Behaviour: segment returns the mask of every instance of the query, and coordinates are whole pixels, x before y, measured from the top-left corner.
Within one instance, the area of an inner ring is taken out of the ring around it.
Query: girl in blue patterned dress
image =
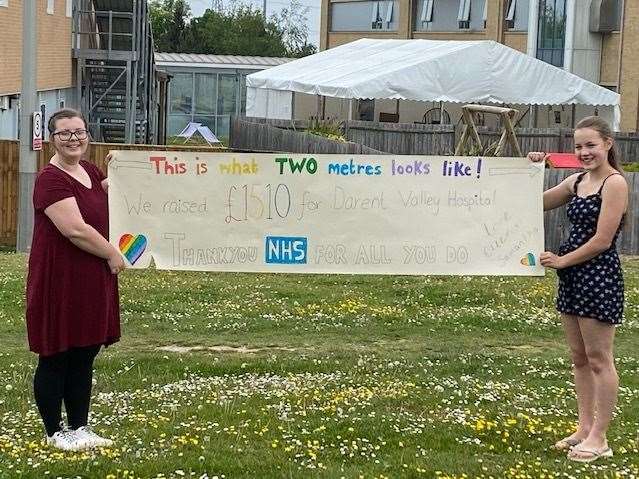
[[[611,130],[608,124],[599,117],[588,117],[579,122],[574,133],[575,151],[585,171],[570,176],[556,186],[543,193],[544,211],[567,204],[567,212],[571,225],[569,236],[561,245],[558,254],[547,252],[540,254],[540,262],[543,266],[556,269],[559,280],[557,308],[561,315],[567,342],[571,353],[578,409],[578,426],[575,432],[557,442],[553,448],[568,451],[568,459],[581,462],[591,462],[603,457],[611,457],[613,453],[607,442],[606,435],[617,400],[618,380],[613,354],[614,327],[621,324],[624,298],[621,264],[616,250],[616,241],[621,228],[628,201],[628,187],[620,166]],[[533,161],[543,161],[545,153],[533,152],[527,156]]]

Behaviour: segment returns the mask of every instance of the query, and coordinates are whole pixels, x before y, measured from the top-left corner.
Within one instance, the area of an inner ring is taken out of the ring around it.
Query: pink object
[[[581,168],[583,167],[582,163],[578,160],[577,155],[570,153],[549,153],[547,160],[551,167],[556,168]]]

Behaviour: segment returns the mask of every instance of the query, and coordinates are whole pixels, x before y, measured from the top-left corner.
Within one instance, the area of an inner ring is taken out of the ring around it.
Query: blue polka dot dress
[[[624,296],[624,286],[620,260],[616,250],[616,242],[622,225],[620,224],[609,249],[587,261],[558,271],[559,281],[557,304],[558,311],[565,314],[591,318],[604,322],[617,325],[622,323]],[[585,173],[581,173],[575,182],[574,189],[574,196],[567,206],[567,213],[571,226],[568,239],[560,245],[559,256],[562,256],[579,248],[594,236],[602,203],[601,195],[603,184],[597,193],[584,197],[577,196],[577,188]]]

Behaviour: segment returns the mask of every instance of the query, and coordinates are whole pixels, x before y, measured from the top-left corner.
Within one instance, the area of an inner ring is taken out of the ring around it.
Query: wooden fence
[[[19,142],[14,140],[0,140],[0,245],[13,246],[16,241],[17,224],[18,192]],[[225,148],[196,147],[169,145],[137,145],[92,143],[87,152],[86,160],[97,165],[104,171],[106,170],[105,158],[110,150],[125,150],[134,149],[138,150],[177,151],[224,151]],[[54,153],[53,149],[48,142],[44,142],[42,151],[37,154],[37,165],[38,171],[45,166]]]
[[[413,154],[444,155],[452,155],[455,149],[456,132],[454,125],[429,125],[381,123],[361,121],[347,121],[344,127],[346,136],[348,140],[368,146],[377,150],[394,154],[400,154],[409,155]]]
[[[434,125],[389,123],[347,120],[339,122],[348,140],[388,154],[452,155],[461,135],[461,127],[453,125]],[[254,136],[263,130],[252,125],[268,125],[292,133],[292,135],[280,136],[277,132],[269,130],[269,135],[262,134],[259,140],[260,150],[268,151],[310,152],[320,137],[303,133],[309,126],[309,120],[267,120],[259,118],[239,118],[240,122],[234,124],[236,128],[231,131],[231,148],[248,151],[256,140]],[[573,152],[573,129],[560,128],[516,128],[515,131],[522,151]],[[615,133],[615,139],[624,162],[639,162],[639,133]],[[501,132],[487,127],[479,127],[480,138],[485,146],[498,141]],[[503,156],[512,156],[511,146],[507,146]],[[322,146],[330,149],[325,143],[332,140],[323,139]],[[323,152],[342,153],[342,151],[321,151]]]
[[[295,129],[280,128],[270,122],[258,121],[250,121],[235,116],[230,123],[230,148],[237,151],[268,152],[286,152],[326,154],[326,153],[343,154],[381,154],[381,152],[361,144],[349,142],[341,142],[295,130]],[[302,124],[292,124],[293,128],[304,128],[308,126],[308,122],[299,122]]]

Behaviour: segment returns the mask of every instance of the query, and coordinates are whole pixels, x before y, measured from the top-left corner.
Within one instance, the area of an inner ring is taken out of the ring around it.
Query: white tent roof
[[[575,104],[619,106],[618,94],[561,69],[493,41],[380,40],[362,39],[247,76],[247,88],[261,89],[298,92],[343,98],[378,98],[469,103],[478,102],[557,105]]]

